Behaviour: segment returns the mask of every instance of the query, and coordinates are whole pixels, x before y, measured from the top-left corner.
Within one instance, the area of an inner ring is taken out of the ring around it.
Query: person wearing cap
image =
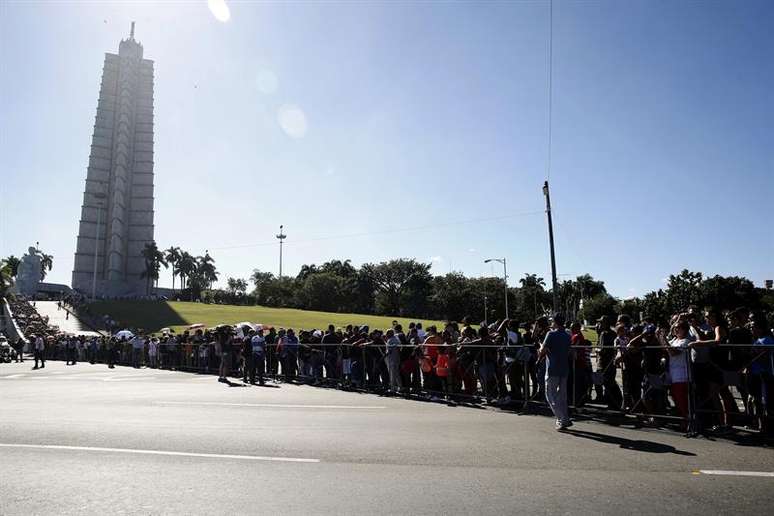
[[[569,367],[571,339],[564,327],[564,318],[561,314],[557,314],[552,317],[553,327],[546,335],[538,354],[538,360],[545,358],[546,364],[545,387],[546,399],[556,418],[555,426],[557,430],[563,430],[573,425],[569,417],[567,402],[567,378],[569,374]]]

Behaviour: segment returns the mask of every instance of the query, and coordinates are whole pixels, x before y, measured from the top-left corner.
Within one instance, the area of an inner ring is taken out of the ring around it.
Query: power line
[[[530,215],[543,214],[543,210],[515,213],[494,217],[474,219],[403,228],[398,228],[339,235],[316,237],[303,240],[295,240],[286,242],[285,245],[294,245],[313,242],[360,237],[376,235],[425,230],[466,224],[490,222],[500,220]],[[259,247],[277,245],[276,242],[262,242],[256,243],[216,247],[211,247],[210,250],[226,250]]]
[[[552,86],[553,54],[553,0],[549,0],[549,58],[548,69],[549,73],[548,82],[548,147],[547,170],[547,180],[550,181],[552,149],[552,94],[553,90]]]

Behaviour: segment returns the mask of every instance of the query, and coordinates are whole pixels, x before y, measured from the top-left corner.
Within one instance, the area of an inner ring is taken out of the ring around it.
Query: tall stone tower
[[[134,22],[129,37],[120,42],[118,54],[106,52],[85,185],[71,287],[90,297],[93,288],[97,295],[113,296],[143,294],[145,290],[145,280],[140,278],[145,266],[141,252],[145,245],[154,239],[153,154],[153,61],[143,58],[143,47],[134,38]]]

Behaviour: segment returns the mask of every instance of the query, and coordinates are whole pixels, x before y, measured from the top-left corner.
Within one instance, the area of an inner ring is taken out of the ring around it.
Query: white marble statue
[[[24,295],[34,295],[37,291],[41,276],[41,259],[35,247],[28,247],[28,253],[22,257],[18,267],[15,285],[16,291]]]

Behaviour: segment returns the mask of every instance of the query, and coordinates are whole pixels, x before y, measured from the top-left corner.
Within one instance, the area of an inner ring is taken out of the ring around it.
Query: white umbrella
[[[242,338],[246,336],[247,332],[245,332],[245,328],[249,328],[255,330],[256,328],[254,324],[249,322],[241,322],[236,324],[236,331],[237,337]]]
[[[131,331],[127,330],[122,330],[118,332],[114,335],[119,339],[130,339],[135,336],[134,335]]]

